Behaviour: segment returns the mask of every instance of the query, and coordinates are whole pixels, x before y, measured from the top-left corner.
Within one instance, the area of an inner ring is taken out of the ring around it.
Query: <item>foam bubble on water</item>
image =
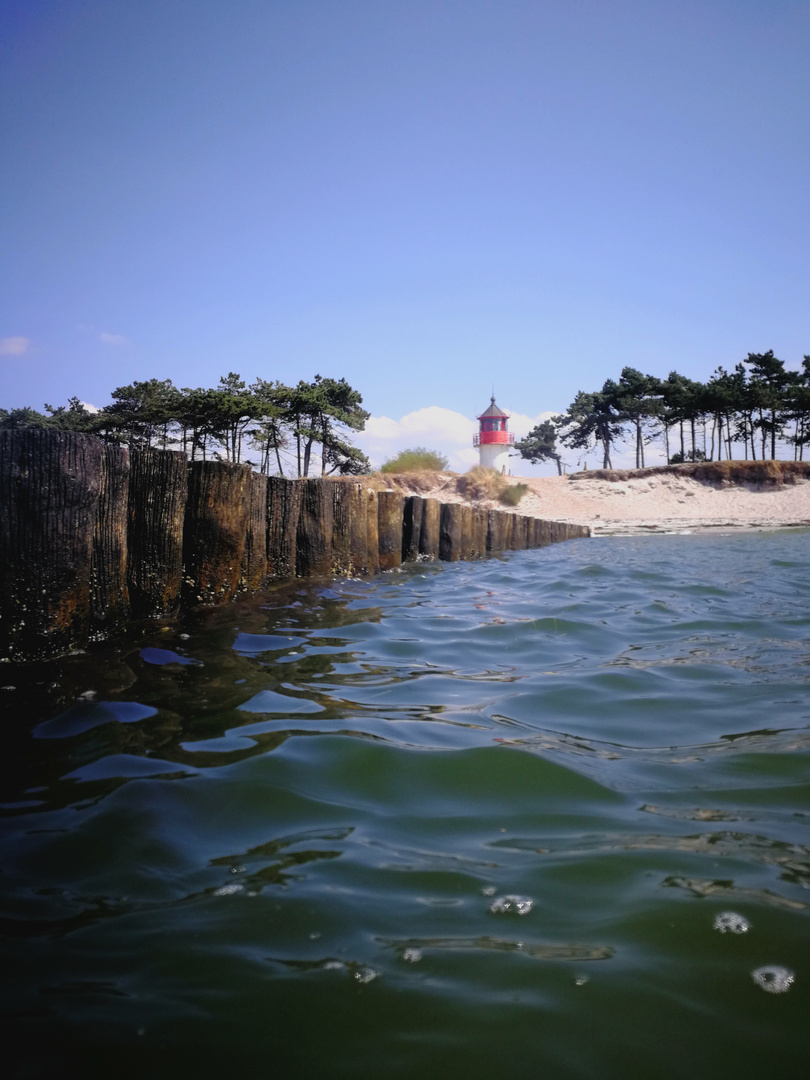
[[[574,978],[574,985],[579,986],[585,985],[589,981],[588,976],[581,975],[583,976],[578,976]]]
[[[714,918],[713,928],[721,933],[744,934],[750,929],[750,923],[746,920],[744,916],[734,912],[727,911],[719,914]]]
[[[213,895],[218,896],[228,896],[242,891],[244,887],[240,884],[234,883],[229,883],[215,890]]]
[[[414,947],[408,947],[403,950],[402,957],[403,960],[410,963],[416,963],[422,960],[423,956],[421,949]]]
[[[381,973],[377,970],[369,966],[363,965],[357,968],[353,973],[354,979],[361,984],[365,984],[369,983],[378,977]]]
[[[323,970],[331,971],[334,970],[341,970],[344,966],[341,961],[331,960],[326,962],[323,966]]]
[[[795,981],[795,974],[787,968],[777,965],[766,965],[754,970],[751,975],[755,983],[768,993],[784,993],[788,991]]]
[[[510,914],[525,915],[529,913],[532,909],[534,902],[531,898],[512,894],[509,894],[495,899],[489,908],[490,912],[498,914]]]
[[[494,896],[496,891],[496,886],[487,886],[481,889],[481,894],[488,897],[490,896]]]
[[[239,866],[234,866],[230,868],[230,873],[235,875],[236,874],[241,874],[246,872],[247,868],[243,865],[237,865]]]

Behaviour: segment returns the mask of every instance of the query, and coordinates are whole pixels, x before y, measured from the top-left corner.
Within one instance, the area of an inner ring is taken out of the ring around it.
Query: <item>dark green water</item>
[[[1,856],[4,1056],[16,1077],[165,1077],[254,1076],[390,1078],[640,1078],[805,1076],[810,1062],[810,696],[810,532],[578,541],[482,563],[419,567],[370,582],[292,588],[190,619],[138,642],[42,667],[2,693],[6,707]]]

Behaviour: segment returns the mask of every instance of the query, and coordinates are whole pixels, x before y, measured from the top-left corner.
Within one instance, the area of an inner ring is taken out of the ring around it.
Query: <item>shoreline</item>
[[[684,534],[709,531],[728,533],[810,527],[810,480],[799,476],[780,484],[741,482],[712,483],[682,471],[639,470],[636,474],[624,471],[616,478],[584,473],[544,478],[512,476],[510,482],[526,484],[530,489],[515,509],[517,513],[590,528],[593,536]],[[457,474],[441,474],[390,477],[391,483],[404,492],[439,498],[445,502],[469,502],[456,488]],[[473,501],[473,505],[503,509],[503,505],[486,499]]]

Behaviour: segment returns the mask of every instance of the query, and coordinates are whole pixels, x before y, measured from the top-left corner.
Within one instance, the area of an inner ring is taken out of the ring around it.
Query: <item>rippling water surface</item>
[[[0,669],[6,715],[2,789],[2,943],[4,1051],[16,1077],[204,1077],[224,1074],[376,1078],[592,1077],[597,1078],[800,1076],[808,1070],[810,983],[810,698],[810,532],[582,540],[475,564],[421,566],[366,582],[290,587],[152,632],[140,640],[21,673]]]

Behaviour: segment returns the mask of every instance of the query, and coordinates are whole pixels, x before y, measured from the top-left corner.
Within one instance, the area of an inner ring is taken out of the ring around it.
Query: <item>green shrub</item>
[[[523,497],[529,490],[529,486],[524,483],[517,483],[506,487],[500,494],[499,498],[502,503],[509,506],[517,506]]]
[[[401,451],[394,457],[387,460],[380,469],[380,473],[408,473],[429,471],[438,472],[446,470],[448,466],[448,459],[438,452],[429,450],[423,447],[417,447]]]

